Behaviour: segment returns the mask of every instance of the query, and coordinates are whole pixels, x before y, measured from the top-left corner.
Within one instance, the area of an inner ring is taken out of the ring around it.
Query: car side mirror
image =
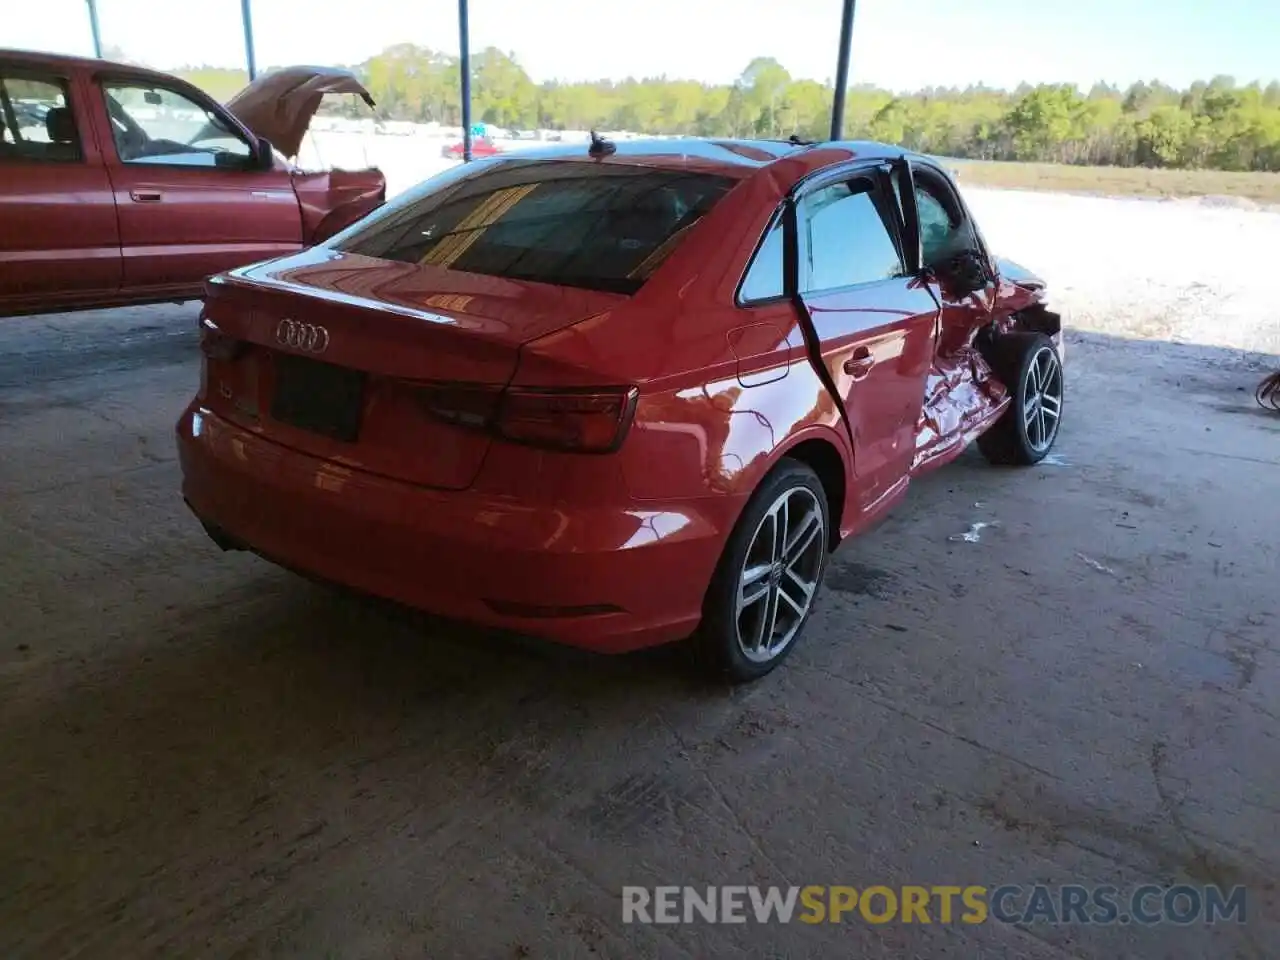
[[[938,279],[948,286],[954,295],[965,296],[982,289],[993,279],[990,267],[982,256],[975,250],[966,250],[954,256],[937,268]]]

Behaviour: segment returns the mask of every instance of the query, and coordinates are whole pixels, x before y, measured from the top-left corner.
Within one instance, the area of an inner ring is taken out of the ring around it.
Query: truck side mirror
[[[255,149],[254,162],[255,169],[262,170],[270,170],[274,164],[274,151],[272,145],[266,138],[260,136],[256,138]]]

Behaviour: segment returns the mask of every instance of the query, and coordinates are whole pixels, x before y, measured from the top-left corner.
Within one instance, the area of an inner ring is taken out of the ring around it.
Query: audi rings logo
[[[286,318],[281,320],[276,328],[275,336],[278,343],[291,349],[314,354],[321,354],[329,347],[330,337],[328,330],[323,326],[305,323]]]

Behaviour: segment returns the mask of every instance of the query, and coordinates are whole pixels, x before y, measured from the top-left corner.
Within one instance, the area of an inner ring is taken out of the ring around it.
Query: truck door
[[[7,64],[0,58],[0,225],[0,314],[48,307],[55,302],[73,306],[77,299],[89,300],[114,294],[121,282],[121,259],[113,193],[90,129],[79,119],[84,117],[81,93],[68,75]]]
[[[161,84],[150,78],[104,78],[100,82],[103,129],[111,130],[111,143],[103,144],[118,209],[124,283],[127,288],[195,285],[216,272],[296,251],[302,246],[301,215],[288,170],[278,165],[263,170],[255,161],[256,141],[219,107],[194,90]]]

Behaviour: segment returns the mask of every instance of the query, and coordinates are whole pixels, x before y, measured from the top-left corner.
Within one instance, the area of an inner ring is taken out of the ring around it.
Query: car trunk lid
[[[443,385],[454,385],[476,397],[476,417],[483,418],[482,403],[493,402],[514,373],[522,343],[608,310],[627,299],[617,294],[480,276],[445,269],[314,249],[292,257],[237,271],[211,282],[203,320],[206,358],[205,397],[213,410],[289,447],[354,468],[440,489],[463,489],[474,483],[492,438],[474,422],[444,422],[433,409],[430,396]]]

